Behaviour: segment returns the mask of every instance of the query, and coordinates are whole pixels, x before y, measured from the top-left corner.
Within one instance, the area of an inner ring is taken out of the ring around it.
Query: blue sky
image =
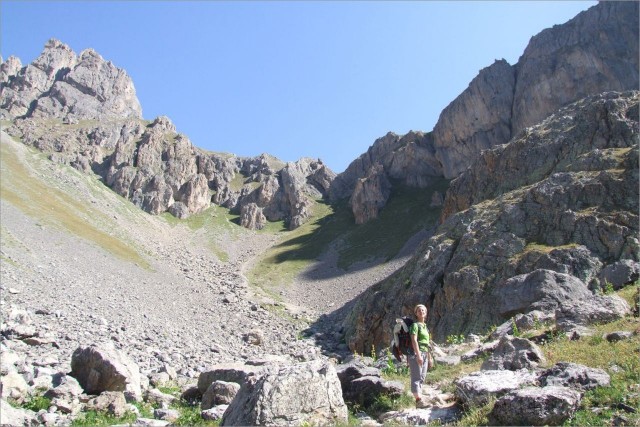
[[[576,1],[493,2],[359,1],[350,2],[276,1],[217,2],[213,1],[62,2],[1,0],[0,5],[0,51],[4,59],[15,54],[25,65],[37,58],[48,38],[58,38],[78,53],[90,47],[131,75],[146,119],[166,114],[197,147],[251,157],[266,152],[288,162],[303,157],[321,158],[336,172],[341,172],[379,137],[390,131],[403,134],[411,130],[431,131],[442,109],[467,87],[479,70],[502,58],[514,65],[531,37],[547,27],[563,23],[596,3]]]

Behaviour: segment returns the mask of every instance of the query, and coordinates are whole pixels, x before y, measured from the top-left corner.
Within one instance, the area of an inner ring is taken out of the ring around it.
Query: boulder
[[[242,385],[250,375],[261,373],[265,368],[262,366],[255,366],[238,363],[228,363],[215,365],[200,374],[197,385],[199,391],[204,395],[212,383],[216,381],[222,381],[236,383]]]
[[[387,381],[378,376],[364,376],[353,380],[349,383],[346,391],[343,387],[343,397],[345,400],[367,406],[371,405],[379,396],[387,396],[392,398],[396,398],[400,396],[404,393],[404,386],[401,382],[395,381]]]
[[[489,416],[489,423],[495,425],[530,425],[534,426],[561,425],[575,413],[579,406],[582,397],[579,392],[566,387],[556,386],[547,386],[542,388],[534,387],[528,387],[518,390],[514,390],[497,400]]]
[[[602,289],[606,289],[606,284],[609,283],[612,285],[613,289],[618,290],[627,285],[636,282],[640,277],[640,263],[627,259],[605,266],[602,270],[599,277],[600,281],[600,285]]]
[[[128,356],[109,345],[110,346],[100,346],[79,347],[73,352],[71,363],[71,376],[77,379],[87,394],[99,394],[105,391],[123,391],[128,401],[141,401],[142,396],[140,372],[138,367]]]
[[[482,344],[476,348],[470,350],[461,355],[461,361],[467,361],[475,359],[491,353],[496,349],[500,341],[499,339],[495,339],[495,340]],[[505,332],[503,335],[507,333]],[[511,322],[508,323],[511,324]]]
[[[154,418],[158,420],[173,422],[177,420],[180,416],[180,412],[178,410],[172,409],[160,408],[156,408],[158,409],[154,409]]]
[[[580,300],[570,300],[561,303],[556,311],[556,325],[559,330],[567,332],[572,330],[577,326],[586,326],[599,323],[609,323],[615,320],[622,318],[630,313],[630,308],[627,302],[617,295],[592,295],[591,297]]]
[[[218,405],[208,409],[201,411],[201,417],[206,421],[216,421],[221,420],[223,416],[229,405]]]
[[[68,399],[75,399],[85,392],[77,379],[69,375],[61,374],[57,374],[52,377],[53,381],[52,380],[53,387],[46,392],[44,396],[51,399],[59,398]]]
[[[3,397],[0,401],[0,425],[5,426],[22,426],[27,427],[40,425],[37,419],[36,413],[30,410],[25,409],[15,408],[8,403]]]
[[[0,397],[4,399],[9,398],[13,399],[21,403],[26,398],[29,391],[29,386],[23,376],[16,371],[11,371],[4,375],[0,379],[0,389],[1,393]]]
[[[464,404],[470,406],[480,406],[489,402],[492,397],[498,397],[524,386],[535,384],[538,376],[526,370],[513,371],[507,370],[494,370],[492,371],[478,371],[457,379],[455,382],[456,388],[456,397]]]
[[[503,336],[495,350],[488,359],[483,362],[481,370],[497,370],[506,369],[514,371],[521,369],[532,369],[545,362],[545,359],[541,349],[537,345],[526,339],[508,336]]]
[[[240,388],[239,384],[231,382],[219,381],[214,381],[205,392],[202,398],[201,409],[206,410],[219,405],[227,405],[231,403],[237,394]]]
[[[347,422],[348,412],[343,400],[339,380],[333,365],[324,360],[315,360],[290,366],[276,367],[252,377],[243,384],[238,394],[224,414],[221,425],[254,425],[291,426],[305,424],[311,425],[316,424],[322,425]]]
[[[152,388],[145,393],[145,397],[147,402],[158,405],[159,406],[165,408],[178,400],[176,397],[162,392],[158,389]],[[190,399],[184,399],[188,401]]]
[[[87,402],[87,409],[103,412],[115,417],[122,417],[129,409],[123,392],[115,391],[107,391],[100,394],[99,396],[92,399]]]
[[[410,425],[414,426],[423,425],[447,425],[460,419],[461,411],[459,407],[453,406],[451,407],[445,407],[441,408],[435,407],[420,409],[407,409],[400,411],[393,411],[385,413],[380,416],[380,421],[387,425]]]
[[[542,372],[539,377],[540,384],[544,386],[562,386],[585,391],[598,387],[605,387],[610,385],[610,376],[602,369],[591,368],[586,366],[568,362],[560,362],[552,367]]]
[[[615,331],[605,335],[605,339],[609,342],[615,342],[623,340],[631,339],[634,335],[633,332],[627,331]]]

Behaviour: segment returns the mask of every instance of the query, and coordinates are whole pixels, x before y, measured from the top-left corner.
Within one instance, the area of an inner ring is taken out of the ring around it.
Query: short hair
[[[415,306],[413,311],[415,315],[417,311],[420,308],[424,308],[427,313],[428,311],[425,305],[421,304],[419,304]]]

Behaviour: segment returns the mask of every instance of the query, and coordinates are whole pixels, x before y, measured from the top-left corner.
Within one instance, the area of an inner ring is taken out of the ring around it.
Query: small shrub
[[[615,291],[615,290],[612,283],[606,280],[602,290],[605,295],[609,295],[614,293]]]
[[[72,421],[71,426],[106,426],[118,424],[125,424],[132,423],[138,418],[133,412],[128,412],[122,417],[115,417],[104,412],[100,412],[92,410],[86,412]]]
[[[465,338],[463,334],[458,335],[452,334],[447,337],[446,342],[451,345],[454,344],[461,344],[465,342]]]
[[[41,410],[47,410],[51,405],[51,400],[43,396],[32,396],[29,400],[21,405],[21,407],[32,411],[37,412]]]

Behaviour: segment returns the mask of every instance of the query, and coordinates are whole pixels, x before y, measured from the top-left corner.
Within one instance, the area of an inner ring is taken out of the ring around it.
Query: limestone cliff
[[[506,144],[485,151],[473,166],[452,182],[447,199],[447,205],[455,204],[446,220],[422,246],[404,268],[361,295],[345,324],[349,346],[360,352],[388,344],[394,318],[411,313],[411,307],[418,302],[425,303],[429,310],[428,326],[439,342],[451,334],[484,333],[493,325],[499,325],[514,315],[538,309],[552,312],[580,305],[612,303],[595,292],[602,286],[598,277],[604,269],[626,259],[637,263],[639,254],[638,135],[638,107],[640,91],[623,93],[612,92],[586,98],[562,109]]]
[[[379,162],[389,177],[404,169],[404,181],[410,185],[424,186],[429,181],[425,177],[431,175],[443,176],[449,179],[457,177],[469,167],[483,150],[505,143],[528,127],[536,124],[563,106],[589,95],[603,92],[638,89],[639,73],[638,2],[602,2],[565,23],[543,31],[532,39],[517,63],[512,66],[503,59],[482,70],[463,92],[443,110],[432,132],[428,134],[413,132],[403,137],[391,134],[377,140],[370,149],[351,164],[335,181],[331,193],[336,198],[350,197],[358,181],[370,174],[369,169]],[[419,135],[429,135],[428,142],[422,140],[424,150],[412,158],[400,152],[406,147],[401,142]],[[363,209],[354,203],[354,213]]]
[[[65,44],[53,39],[46,44],[42,53],[33,63],[23,67],[19,59],[11,56],[0,68],[0,115],[13,123],[7,130],[27,144],[46,152],[52,160],[68,164],[84,172],[98,174],[106,185],[147,212],[154,214],[168,212],[182,219],[202,211],[214,203],[227,207],[241,215],[243,226],[259,228],[264,225],[264,218],[274,221],[283,219],[291,229],[301,225],[310,216],[314,198],[326,197],[335,174],[320,161],[304,159],[288,165],[268,155],[248,158],[206,152],[193,145],[189,138],[179,133],[168,117],[159,117],[151,122],[142,119],[141,108],[132,82],[125,71],[106,61],[92,49],[85,50],[78,56]]]

